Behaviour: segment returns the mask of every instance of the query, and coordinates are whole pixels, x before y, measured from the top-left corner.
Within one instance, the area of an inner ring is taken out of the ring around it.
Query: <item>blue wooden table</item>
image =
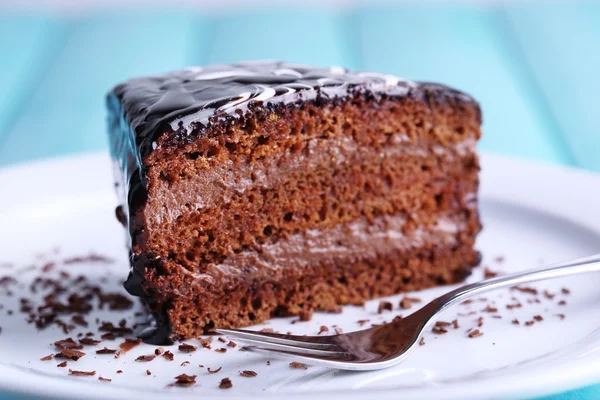
[[[0,167],[30,160],[95,150],[106,149],[104,95],[115,83],[133,76],[167,71],[194,64],[222,63],[253,59],[281,59],[292,62],[322,65],[338,65],[393,74],[420,80],[440,81],[471,93],[483,104],[485,135],[480,145],[481,150],[569,165],[600,171],[600,134],[597,124],[600,102],[600,3],[565,1],[560,3],[537,3],[484,6],[471,4],[415,6],[397,5],[360,7],[340,10],[329,9],[281,8],[266,10],[238,10],[226,13],[204,13],[199,10],[160,10],[96,13],[77,17],[52,14],[0,13]],[[600,399],[600,385],[548,398],[553,400]]]

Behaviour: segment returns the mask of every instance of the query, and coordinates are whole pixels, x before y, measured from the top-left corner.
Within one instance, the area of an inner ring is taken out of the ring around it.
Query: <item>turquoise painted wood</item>
[[[213,44],[208,56],[208,62],[213,63],[228,63],[247,60],[277,59],[295,63],[311,64],[327,66],[332,65],[344,65],[350,67],[356,67],[352,54],[347,53],[343,44],[346,38],[341,30],[337,29],[339,16],[332,12],[316,12],[299,9],[273,12],[256,12],[226,15],[215,20],[216,29]]]
[[[44,79],[47,67],[51,64],[63,42],[68,29],[68,23],[40,15],[31,16],[27,15],[0,15],[0,146],[20,113],[22,106],[26,103],[38,84]]]
[[[600,170],[600,135],[595,125],[600,89],[600,51],[600,4],[590,1],[484,7],[475,5],[429,6],[371,6],[343,11],[295,9],[260,10],[209,15],[187,11],[128,12],[120,14],[99,14],[82,18],[41,15],[0,15],[0,166],[46,157],[106,148],[104,95],[115,83],[130,77],[175,69],[191,64],[222,63],[254,59],[281,59],[292,62],[322,65],[343,65],[351,68],[387,72],[413,79],[444,82],[473,94],[483,105],[485,135],[481,143],[483,150]],[[600,385],[545,398],[550,400],[600,399]],[[14,396],[0,394],[0,399],[17,400]]]
[[[412,79],[443,82],[470,93],[481,102],[484,118],[484,136],[480,144],[483,150],[498,152],[556,162],[573,164],[569,152],[551,120],[544,118],[536,106],[540,94],[521,84],[519,59],[510,53],[495,30],[495,10],[482,9],[470,6],[440,6],[433,9],[422,6],[400,8],[394,7],[365,9],[358,17],[361,57],[364,69],[388,72]]]
[[[202,50],[202,41],[193,40],[195,35],[202,37],[203,18],[179,14],[167,15],[163,13],[145,14],[134,13],[126,15],[99,16],[73,22],[69,35],[55,60],[49,65],[45,77],[20,112],[14,125],[0,147],[0,158],[2,164],[81,151],[99,150],[106,147],[104,95],[113,85],[126,78],[180,68],[190,63],[194,52]]]
[[[536,77],[539,86],[551,110],[578,165],[600,172],[600,127],[598,123],[600,116],[600,2],[587,2],[574,6],[566,1],[541,7],[531,5],[511,5],[506,10],[506,20],[518,41],[526,63]]]

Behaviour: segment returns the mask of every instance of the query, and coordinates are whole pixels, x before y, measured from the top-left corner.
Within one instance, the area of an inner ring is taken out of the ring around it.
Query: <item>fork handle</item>
[[[468,298],[496,289],[521,285],[527,283],[586,273],[600,272],[600,254],[582,258],[571,261],[554,264],[540,268],[496,277],[463,286],[445,294],[432,301],[426,308],[433,307],[437,308],[436,314],[447,308]]]

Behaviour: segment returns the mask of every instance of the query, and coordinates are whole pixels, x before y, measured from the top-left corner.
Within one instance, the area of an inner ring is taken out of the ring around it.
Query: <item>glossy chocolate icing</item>
[[[426,102],[447,96],[460,99],[464,102],[476,104],[474,100],[462,93],[437,84],[411,82],[388,75],[369,73],[355,73],[342,68],[318,68],[274,62],[257,62],[228,65],[190,68],[166,74],[133,79],[117,85],[107,96],[107,105],[109,112],[109,133],[111,137],[111,154],[114,161],[122,207],[118,212],[119,220],[130,229],[130,250],[135,245],[137,233],[132,225],[132,217],[143,205],[146,199],[145,167],[147,158],[159,145],[159,139],[166,137],[169,147],[187,143],[205,134],[209,128],[222,124],[229,124],[247,113],[251,113],[258,108],[272,108],[312,101],[319,104],[341,100],[350,96],[363,94],[377,98],[381,96],[415,98]],[[131,272],[125,286],[130,293],[139,296],[144,296],[142,287],[144,270],[153,260],[147,258],[152,256],[131,254]],[[149,337],[149,341],[159,343],[166,341],[169,328],[163,323],[161,332]]]

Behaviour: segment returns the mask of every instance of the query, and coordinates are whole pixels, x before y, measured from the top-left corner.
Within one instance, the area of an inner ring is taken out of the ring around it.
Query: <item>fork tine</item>
[[[305,349],[336,350],[340,349],[335,344],[323,343],[318,343],[313,341],[307,337],[303,337],[270,333],[257,332],[245,330],[231,329],[214,329],[219,333],[236,337],[240,339],[261,343],[267,343],[287,345]],[[317,339],[323,339],[325,337]]]
[[[339,351],[321,350],[319,349],[309,348],[283,344],[265,342],[260,340],[248,339],[242,339],[242,340],[249,343],[249,346],[243,346],[246,348],[262,348],[266,350],[284,353],[297,354],[301,354],[307,356],[314,356],[319,358],[340,357],[347,355],[347,353]]]

